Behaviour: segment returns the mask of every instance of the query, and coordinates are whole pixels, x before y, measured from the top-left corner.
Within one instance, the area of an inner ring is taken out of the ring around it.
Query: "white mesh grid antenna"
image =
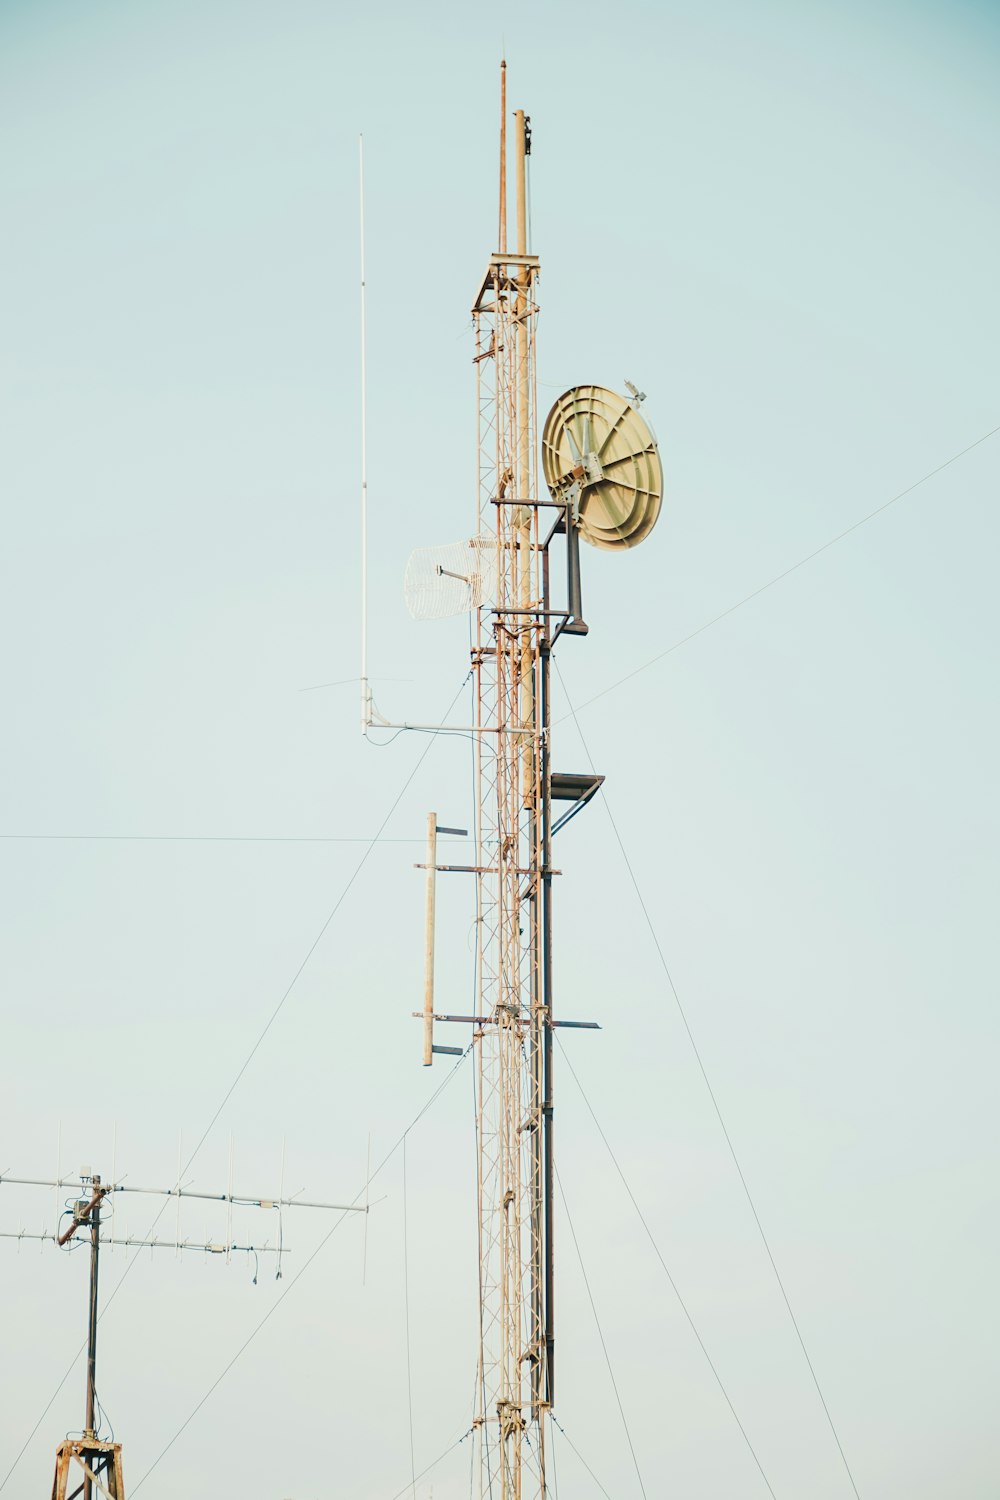
[[[495,540],[486,534],[458,542],[418,548],[409,556],[404,577],[404,596],[412,618],[426,620],[443,618],[475,610],[493,596],[496,582],[497,552]]]

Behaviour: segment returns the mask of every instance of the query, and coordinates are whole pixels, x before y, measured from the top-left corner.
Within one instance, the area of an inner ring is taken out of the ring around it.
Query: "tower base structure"
[[[110,1500],[125,1500],[122,1465],[122,1444],[106,1442],[87,1435],[81,1438],[64,1440],[58,1447],[51,1500],[73,1500],[84,1494],[87,1500],[101,1495]]]

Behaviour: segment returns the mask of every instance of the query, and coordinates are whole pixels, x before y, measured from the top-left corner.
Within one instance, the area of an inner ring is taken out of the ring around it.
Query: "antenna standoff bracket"
[[[551,830],[553,836],[585,806],[596,794],[606,779],[604,775],[593,773],[562,773],[552,772],[550,780],[550,794],[552,801],[565,801],[574,804],[557,819]]]

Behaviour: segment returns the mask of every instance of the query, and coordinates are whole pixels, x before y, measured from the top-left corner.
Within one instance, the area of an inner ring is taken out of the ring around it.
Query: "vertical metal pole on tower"
[[[506,162],[506,62],[502,59],[500,79],[500,189],[498,239],[498,248],[501,253],[507,253],[507,185]]]
[[[231,1259],[231,1247],[233,1240],[233,1200],[234,1158],[235,1150],[234,1137],[231,1132],[229,1142],[229,1168],[227,1196],[226,1259],[228,1265]]]
[[[96,1368],[98,1305],[98,1285],[100,1242],[100,1226],[101,1180],[99,1176],[93,1178],[93,1200],[89,1215],[91,1231],[91,1251],[88,1332],[85,1437],[92,1440],[96,1435],[95,1411],[96,1403]],[[84,1500],[92,1500],[92,1482],[89,1474],[85,1473],[83,1484]]]
[[[551,704],[550,692],[551,654],[549,556],[546,548],[542,558],[542,604],[545,624],[540,656],[540,702],[539,725],[541,814],[541,941],[543,1052],[541,1103],[543,1140],[545,1401],[549,1409],[554,1405],[554,1355],[555,1333],[554,1304],[554,1212],[552,1043],[553,991],[552,959],[551,752],[550,746]]]

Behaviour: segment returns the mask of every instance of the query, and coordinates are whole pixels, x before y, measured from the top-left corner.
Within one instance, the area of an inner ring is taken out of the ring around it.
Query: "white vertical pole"
[[[231,1260],[231,1252],[230,1248],[233,1239],[232,1224],[232,1214],[233,1204],[232,1200],[233,1188],[234,1148],[234,1137],[230,1133],[229,1166],[229,1175],[227,1197],[227,1230],[226,1259],[227,1265]]]
[[[436,836],[437,832],[436,813],[428,813],[427,829],[426,916],[425,947],[425,984],[424,999],[423,1066],[431,1066],[433,1059],[434,962],[436,855]]]
[[[55,1177],[55,1206],[56,1222],[55,1233],[59,1234],[60,1210],[60,1189],[59,1185],[61,1176],[61,1139],[62,1129],[60,1120],[57,1126],[57,1159]]]
[[[283,1248],[283,1222],[282,1217],[283,1211],[282,1204],[284,1197],[285,1167],[286,1155],[286,1137],[282,1136],[278,1202],[278,1250],[276,1274],[276,1279],[281,1279],[282,1275],[281,1264],[281,1259]]]
[[[178,1152],[178,1166],[176,1187],[178,1195],[177,1204],[176,1238],[179,1246],[181,1239],[181,1200],[180,1196],[181,1186],[181,1177],[183,1166],[183,1135],[182,1127],[179,1131]],[[175,1258],[180,1258],[180,1248],[176,1252]]]
[[[117,1136],[118,1130],[117,1121],[114,1121],[113,1128],[112,1161],[111,1180],[113,1188],[117,1181],[116,1171],[117,1155]],[[112,1237],[111,1244],[111,1253],[114,1254],[114,1240]]]
[[[365,260],[364,142],[362,134],[359,138],[359,236],[360,258],[360,428],[361,496],[361,721],[362,733],[366,734],[371,721],[371,698],[368,680],[367,647],[368,612],[367,463],[366,287]]]
[[[366,1211],[364,1220],[363,1243],[363,1274],[362,1283],[364,1288],[366,1281],[367,1244],[368,1234],[368,1217],[370,1185],[371,1135],[369,1131],[367,1144],[365,1194],[365,1203]]]

